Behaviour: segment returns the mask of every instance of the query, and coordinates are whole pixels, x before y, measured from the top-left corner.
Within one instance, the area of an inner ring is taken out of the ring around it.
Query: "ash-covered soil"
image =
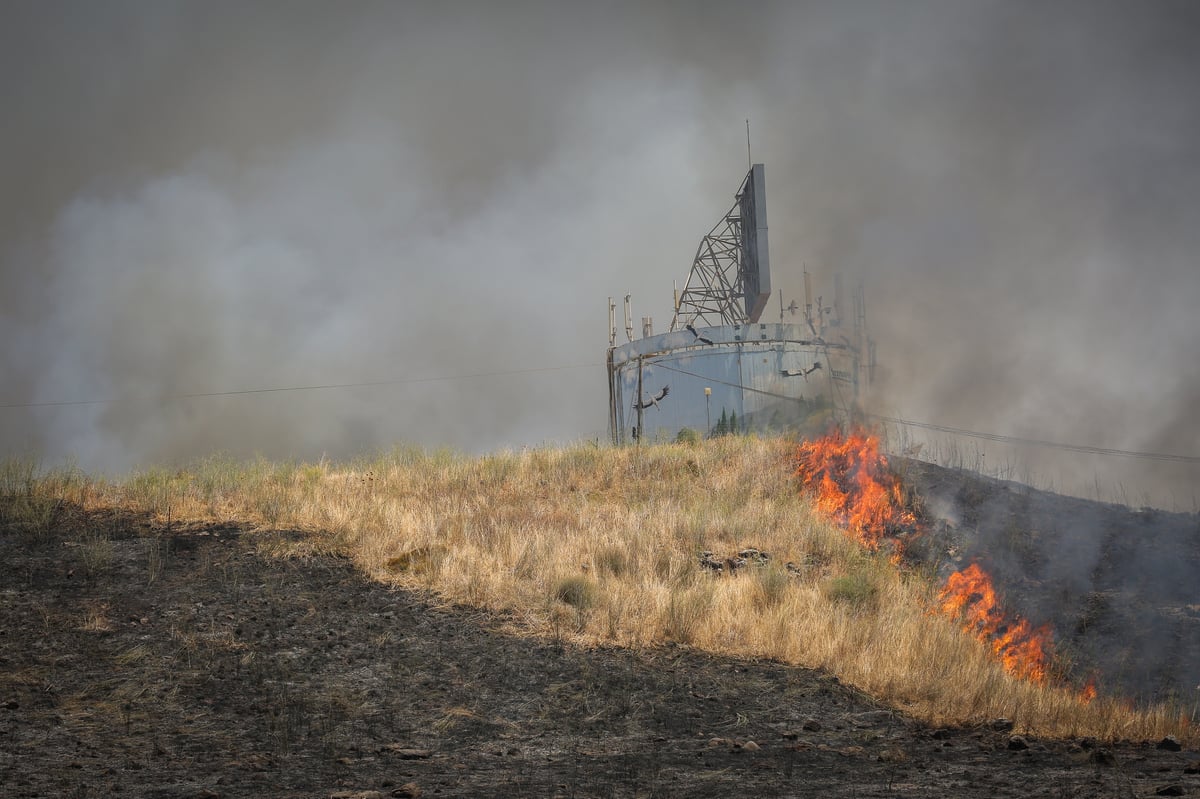
[[[984,477],[973,472],[909,460],[897,462],[905,482],[916,490],[926,516],[935,522],[928,539],[915,545],[921,559],[940,561],[945,574],[977,560],[990,574],[1007,604],[1038,625],[1051,624],[1061,666],[1078,679],[1095,678],[1101,691],[1147,703],[1170,701],[1195,713],[1200,706],[1200,514],[1141,509],[1054,494],[1017,483]]]
[[[509,634],[520,620],[434,606],[427,597],[370,583],[340,559],[278,560],[262,554],[254,541],[279,533],[244,533],[233,526],[157,531],[134,519],[87,519],[82,533],[34,538],[0,530],[0,782],[5,797],[247,797],[396,796],[728,797],[732,796],[1119,797],[1200,794],[1200,754],[1159,748],[1159,742],[1054,741],[1015,737],[1002,723],[938,730],[906,719],[821,672],[666,648],[640,652],[576,647]]]

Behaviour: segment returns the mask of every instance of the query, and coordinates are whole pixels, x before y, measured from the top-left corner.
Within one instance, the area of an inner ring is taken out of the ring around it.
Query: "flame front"
[[[942,612],[949,616],[962,619],[964,628],[980,640],[988,644],[1005,669],[1015,676],[1040,684],[1048,681],[1052,634],[1048,625],[1034,629],[1026,619],[1008,619],[998,600],[991,578],[976,562],[965,569],[950,575],[939,595]]]
[[[877,437],[859,429],[845,434],[837,428],[821,439],[801,443],[798,447],[796,473],[804,490],[813,496],[815,507],[870,550],[878,550],[886,540],[894,547],[893,562],[898,562],[902,551],[900,533],[918,530],[916,515],[905,509],[900,481],[890,470],[886,458],[880,453]],[[987,645],[995,657],[1011,675],[1042,685],[1050,682],[1054,634],[1048,624],[1035,629],[1027,620],[1006,615],[989,574],[975,562],[966,568],[950,575],[940,592],[937,611],[961,622],[964,630]],[[1097,693],[1092,681],[1079,693],[1080,702],[1089,703]]]
[[[905,509],[900,482],[889,470],[887,459],[880,453],[876,437],[859,429],[846,434],[836,430],[818,440],[802,442],[798,447],[796,472],[804,489],[813,495],[817,509],[832,518],[870,550],[878,549],[882,541],[901,530],[916,525],[915,516]]]

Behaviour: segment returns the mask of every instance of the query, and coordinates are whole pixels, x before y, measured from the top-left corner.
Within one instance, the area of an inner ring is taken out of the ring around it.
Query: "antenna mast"
[[[748,118],[746,120],[746,129],[747,151],[748,169],[752,169],[751,147],[750,126]]]

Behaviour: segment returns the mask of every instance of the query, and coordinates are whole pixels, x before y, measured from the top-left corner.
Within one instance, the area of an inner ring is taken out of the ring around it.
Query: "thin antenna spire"
[[[751,147],[750,124],[748,117],[746,120],[746,131],[747,149],[748,169],[752,169]]]

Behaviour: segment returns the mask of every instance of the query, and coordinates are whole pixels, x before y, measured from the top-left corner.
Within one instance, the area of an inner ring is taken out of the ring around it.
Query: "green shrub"
[[[832,601],[843,602],[856,606],[865,605],[873,602],[879,589],[869,574],[864,572],[854,572],[833,578],[826,584],[825,589],[826,596]]]

